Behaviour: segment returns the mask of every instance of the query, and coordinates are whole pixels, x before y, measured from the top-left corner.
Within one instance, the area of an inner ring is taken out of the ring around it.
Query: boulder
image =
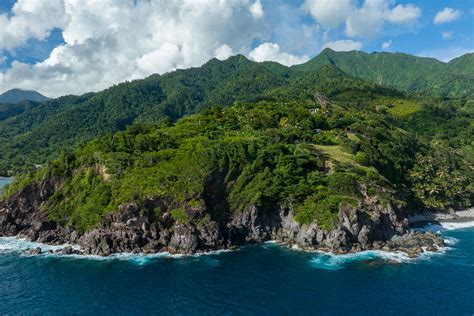
[[[27,254],[32,255],[38,255],[42,254],[42,249],[39,247],[37,247],[33,249],[28,249],[24,252]]]

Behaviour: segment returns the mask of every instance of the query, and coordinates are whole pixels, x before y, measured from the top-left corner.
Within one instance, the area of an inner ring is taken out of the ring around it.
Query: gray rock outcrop
[[[107,215],[97,227],[84,233],[78,231],[71,227],[64,227],[50,220],[42,207],[49,197],[60,184],[59,178],[52,179],[29,186],[0,204],[0,236],[15,236],[24,237],[32,241],[55,245],[69,243],[80,247],[80,251],[67,247],[62,250],[63,254],[80,253],[103,256],[123,252],[148,253],[165,252],[186,254],[232,248],[251,243],[258,243],[271,240],[308,250],[320,249],[337,253],[345,253],[373,249],[381,249],[389,251],[402,251],[413,256],[425,250],[432,250],[443,246],[443,240],[437,235],[429,233],[411,233],[408,229],[408,222],[401,211],[388,204],[384,204],[365,198],[356,206],[341,206],[332,228],[328,230],[321,229],[316,223],[305,225],[299,224],[294,217],[295,213],[291,204],[282,205],[275,211],[262,210],[251,204],[242,212],[233,212],[225,219],[213,220],[206,206],[199,207],[190,211],[185,222],[175,220],[167,210],[158,218],[148,209],[132,204],[120,206],[116,212]],[[150,203],[164,205],[165,201],[151,201]]]

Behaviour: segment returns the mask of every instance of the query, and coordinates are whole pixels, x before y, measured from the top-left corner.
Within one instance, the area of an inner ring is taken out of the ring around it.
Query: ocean
[[[203,315],[355,315],[360,314],[383,315],[474,315],[474,228],[446,229],[439,227],[430,227],[434,230],[441,230],[449,245],[442,253],[427,254],[417,259],[410,259],[402,255],[382,252],[366,252],[350,255],[336,256],[320,253],[308,253],[271,243],[246,247],[233,251],[196,256],[173,256],[164,254],[151,256],[125,254],[106,258],[52,255],[29,256],[22,253],[22,249],[36,247],[32,243],[12,238],[0,238],[0,314],[44,314],[145,315],[154,314]]]
[[[10,178],[1,178],[0,176],[0,191],[1,193],[1,188],[7,184],[8,184],[13,180]]]

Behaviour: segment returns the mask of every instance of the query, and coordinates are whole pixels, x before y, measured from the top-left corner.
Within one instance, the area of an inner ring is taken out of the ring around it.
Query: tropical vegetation
[[[292,205],[299,223],[315,223],[329,229],[340,207],[344,205],[358,205],[364,198],[411,208],[437,210],[466,207],[473,202],[474,110],[469,94],[456,98],[440,95],[438,90],[422,94],[389,88],[349,75],[333,65],[324,65],[311,70],[308,65],[290,68],[274,63],[254,63],[239,55],[224,61],[212,60],[200,68],[184,70],[119,85],[95,94],[62,97],[39,104],[33,103],[19,113],[0,119],[0,159],[2,169],[17,171],[14,183],[3,192],[4,199],[34,182],[57,177],[63,183],[43,207],[53,221],[84,231],[97,224],[105,214],[116,211],[121,205],[134,203],[160,217],[167,211],[177,222],[184,222],[194,210],[206,207],[212,219],[220,221],[253,205],[264,211],[274,212],[283,205]],[[167,202],[157,207],[156,200]]]

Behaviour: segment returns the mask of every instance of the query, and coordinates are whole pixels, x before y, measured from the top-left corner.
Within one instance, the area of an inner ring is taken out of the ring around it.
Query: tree
[[[412,182],[412,190],[416,198],[424,207],[434,209],[445,209],[451,207],[458,208],[468,206],[470,201],[472,190],[469,186],[472,179],[472,173],[454,150],[445,146],[439,141],[434,141],[430,143],[430,148],[426,154],[416,154],[415,163],[410,173],[410,178]]]

